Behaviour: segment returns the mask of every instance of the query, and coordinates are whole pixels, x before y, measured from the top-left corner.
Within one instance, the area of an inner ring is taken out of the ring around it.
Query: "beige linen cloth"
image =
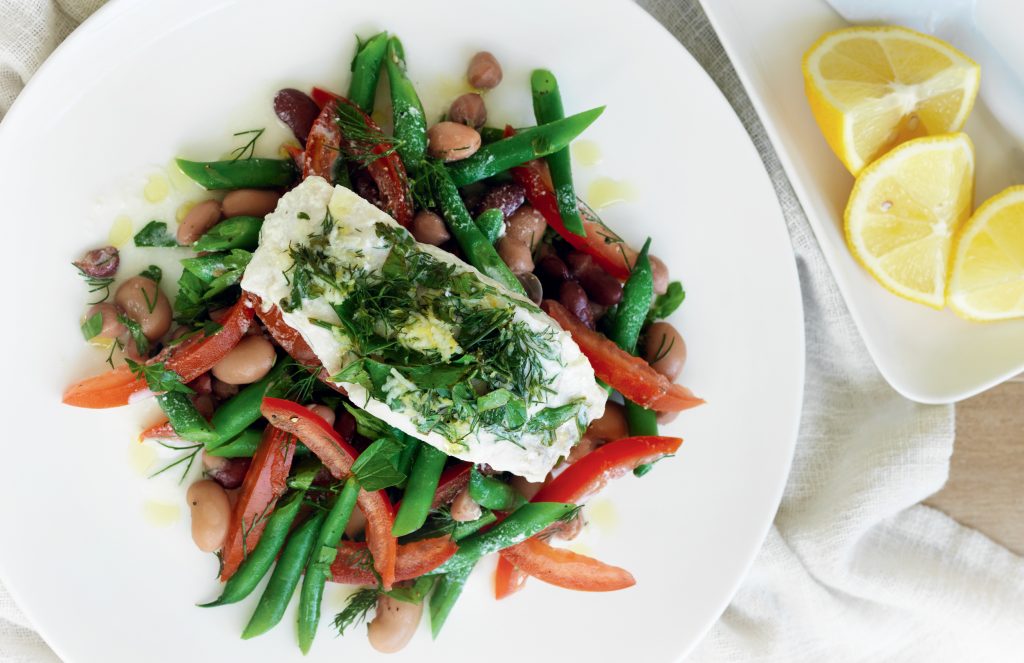
[[[729,608],[689,659],[693,661],[845,662],[850,661],[994,662],[1024,661],[1024,561],[977,533],[918,503],[944,485],[953,444],[954,408],[916,405],[902,398],[889,387],[871,363],[765,133],[712,29],[695,0],[641,0],[640,4],[664,24],[701,63],[729,99],[760,152],[778,192],[798,260],[806,316],[807,378],[803,420],[791,476],[778,514],[761,552]],[[100,4],[101,0],[0,0],[0,114],[5,113],[25,82],[55,46]],[[0,661],[33,662],[57,660],[0,586]],[[642,635],[637,636],[637,661],[643,661]]]

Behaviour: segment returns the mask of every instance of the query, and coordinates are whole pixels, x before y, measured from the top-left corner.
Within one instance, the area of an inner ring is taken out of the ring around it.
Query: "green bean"
[[[456,553],[436,571],[444,574],[430,599],[431,626],[433,637],[437,637],[476,563],[485,556],[516,544],[541,531],[556,521],[566,519],[574,515],[577,509],[576,505],[547,502],[526,503],[510,514],[505,520],[489,530],[477,533],[462,540]]]
[[[632,354],[636,354],[636,347],[640,333],[647,322],[653,294],[653,277],[648,255],[651,240],[648,238],[637,258],[629,278],[624,286],[622,297],[612,324],[609,336],[620,348]],[[626,399],[625,406],[627,423],[630,435],[658,435],[657,414]]]
[[[208,231],[192,246],[195,251],[221,251],[233,249],[241,249],[253,252],[258,247],[259,234],[263,221],[261,217],[245,216],[238,216],[223,220]]]
[[[419,448],[423,443],[417,439],[399,432],[405,447],[399,453],[396,462],[396,469],[402,474],[406,476],[405,480],[399,484],[400,488],[404,489],[408,482],[408,478],[411,473],[411,469]]]
[[[685,291],[681,283],[677,281],[674,281],[669,284],[665,293],[657,297],[647,317],[647,322],[651,323],[655,321],[665,319],[670,315],[682,304],[685,299]]]
[[[489,127],[485,126],[479,130],[482,145],[487,145],[502,140],[505,136],[504,129],[496,127]]]
[[[352,76],[350,82],[347,98],[368,114],[372,114],[381,65],[387,48],[387,32],[382,32],[375,35],[365,42],[358,41],[356,54],[353,59],[351,66]]]
[[[157,402],[167,417],[172,428],[180,437],[186,440],[207,444],[216,439],[217,435],[214,430],[206,420],[198,411],[187,394],[176,392],[167,392],[156,396]]]
[[[326,515],[323,511],[318,511],[293,532],[286,544],[256,608],[242,634],[244,640],[263,634],[274,626],[281,620],[305,567]]]
[[[269,373],[258,381],[246,387],[219,407],[212,416],[211,423],[217,435],[215,439],[205,445],[207,451],[212,452],[233,439],[262,417],[260,410],[263,398],[269,387],[278,381],[287,368],[296,365],[294,361],[290,359],[279,359]]]
[[[578,201],[573,184],[569,148],[565,147],[546,157],[561,217],[566,229],[579,236],[587,235],[578,210]],[[557,81],[553,73],[547,70],[540,69],[532,71],[531,84],[535,117],[539,126],[564,118],[564,110]]]
[[[360,488],[355,476],[350,476],[345,482],[344,487],[332,506],[320,531],[308,562],[300,593],[298,621],[298,638],[301,651],[305,654],[309,651],[318,627],[322,598],[326,581],[330,574],[330,567],[337,553],[337,547],[354,508]]]
[[[501,511],[510,511],[516,509],[525,502],[525,498],[509,485],[495,478],[485,476],[474,466],[471,470],[469,485],[469,494],[475,502],[486,508]]]
[[[451,536],[454,541],[458,542],[474,534],[481,529],[497,521],[497,516],[491,510],[484,510],[480,518],[473,521],[463,522],[456,522],[451,532]]]
[[[179,170],[205,189],[276,188],[290,185],[298,179],[299,173],[292,159],[284,159],[249,158],[245,159],[210,162],[198,162],[182,159],[176,159]]]
[[[494,247],[475,224],[469,214],[449,171],[444,168],[435,168],[435,190],[438,195],[444,216],[460,247],[465,254],[469,263],[513,292],[526,294],[518,279],[509,269],[499,256]]]
[[[407,482],[400,508],[394,522],[392,533],[395,537],[407,535],[422,527],[430,511],[439,480],[447,458],[445,453],[428,444],[421,444]]]
[[[488,240],[493,244],[497,242],[504,227],[504,215],[500,209],[494,208],[489,208],[483,212],[475,219],[475,223]]]
[[[258,447],[263,435],[264,431],[257,428],[248,428],[224,444],[206,452],[211,456],[227,458],[237,458],[252,457]]]
[[[460,187],[490,177],[531,160],[547,156],[564,148],[601,115],[605,107],[598,107],[557,121],[521,130],[513,136],[483,146],[473,155],[448,166],[455,184]]]
[[[234,574],[228,580],[220,597],[214,601],[198,606],[211,607],[235,603],[247,597],[253,590],[271,567],[278,553],[284,544],[292,524],[301,506],[306,491],[295,491],[283,503],[276,508],[270,517],[255,549],[248,555]]]
[[[385,63],[387,69],[392,100],[394,135],[396,139],[397,150],[406,168],[415,171],[425,158],[427,146],[426,119],[422,104],[406,72],[404,49],[400,40],[396,37],[391,37],[388,41]]]

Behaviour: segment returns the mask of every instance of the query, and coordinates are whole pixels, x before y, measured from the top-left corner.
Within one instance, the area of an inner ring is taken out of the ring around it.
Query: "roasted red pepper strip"
[[[515,566],[503,556],[499,556],[495,576],[495,598],[499,600],[503,599],[518,591],[524,587],[528,575],[524,572]]]
[[[296,446],[296,438],[273,427],[268,427],[265,432],[240,489],[239,496],[232,513],[226,538],[221,553],[222,564],[220,580],[226,581],[235,573],[249,551],[254,550],[278,499],[287,491],[287,480]]]
[[[398,545],[396,559],[395,582],[413,579],[429,573],[449,559],[457,550],[457,546],[449,537],[444,536]],[[337,583],[356,585],[376,585],[376,578],[366,567],[367,543],[344,541],[338,547],[338,554],[331,566],[332,580]]]
[[[345,440],[322,418],[298,403],[282,399],[265,397],[260,410],[273,426],[299,438],[323,463],[335,478],[343,480],[347,478],[358,452]],[[367,521],[366,534],[375,567],[385,588],[390,588],[395,580],[396,551],[397,541],[391,534],[395,512],[384,490],[369,492],[360,489],[357,502]]]
[[[380,128],[371,117],[344,97],[319,88],[313,88],[312,97],[322,108],[321,114],[311,129],[306,148],[306,167],[303,171],[304,178],[311,174],[319,175],[330,181],[333,163],[339,152],[341,141],[345,140],[348,151],[358,154],[376,154],[381,156],[367,161],[365,168],[378,188],[384,208],[401,226],[410,227],[414,213],[412,195],[404,165]],[[336,121],[339,104],[344,104],[361,118],[369,135],[381,137],[375,145],[365,139],[346,140]]]
[[[304,366],[321,366],[320,360],[303,338],[299,332],[284,322],[280,310],[277,306],[271,306],[268,310],[263,310],[263,304],[257,296],[251,295],[255,301],[256,314],[260,319],[272,337],[285,351],[291,357]]]
[[[621,280],[628,278],[636,258],[637,253],[612,231],[594,219],[590,211],[582,205],[580,211],[586,236],[579,236],[565,228],[558,207],[557,200],[541,161],[532,161],[511,169],[512,176],[524,189],[531,206],[542,214],[550,227],[576,249],[592,256],[596,263],[611,275]],[[506,127],[505,135],[509,136],[515,134],[511,127]]]
[[[224,317],[221,329],[209,336],[184,342],[155,358],[149,362],[164,361],[167,368],[177,373],[183,382],[188,383],[206,372],[232,349],[247,332],[253,317],[252,299],[244,292],[239,300]],[[125,365],[104,373],[91,377],[74,384],[64,392],[63,403],[74,406],[88,408],[110,408],[128,405],[133,395],[145,392],[147,388],[145,380],[135,377]]]
[[[697,397],[688,389],[680,385],[671,383],[667,378],[656,371],[645,361],[624,351],[603,335],[586,327],[578,318],[556,301],[546,299],[542,304],[543,310],[554,319],[564,330],[568,331],[592,366],[597,377],[620,392],[624,397],[644,407],[663,412],[676,412],[703,404],[704,400]]]
[[[431,507],[435,508],[450,503],[468,485],[472,467],[471,463],[459,463],[444,470],[440,478]]]
[[[620,590],[635,585],[635,578],[626,570],[574,552],[563,548],[555,548],[535,538],[531,538],[502,552],[502,560],[507,561],[516,568],[527,574],[550,584],[569,589],[595,592]]]
[[[169,422],[165,420],[160,423],[151,426],[140,433],[139,440],[162,439],[180,439]]]

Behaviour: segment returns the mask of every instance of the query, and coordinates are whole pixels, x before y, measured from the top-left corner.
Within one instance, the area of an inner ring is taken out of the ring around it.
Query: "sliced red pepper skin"
[[[254,550],[277,501],[287,490],[287,480],[296,446],[296,438],[274,427],[268,427],[253,458],[240,490],[229,524],[228,532],[221,554],[222,561],[221,580],[226,581],[236,572],[248,552]]]
[[[244,292],[241,297],[222,319],[222,328],[212,335],[185,342],[152,359],[150,363],[164,361],[165,367],[177,373],[184,383],[191,382],[207,371],[230,351],[247,332],[253,318],[253,300]],[[69,405],[86,408],[110,408],[128,405],[135,394],[142,394],[148,388],[145,379],[135,377],[126,366],[122,366],[105,373],[85,379],[70,386],[63,394],[63,402]]]
[[[321,112],[311,127],[307,140],[302,171],[303,179],[312,176],[319,176],[333,183],[332,178],[333,166],[340,153],[342,136],[340,128],[336,122],[338,101],[330,100],[322,108]]]
[[[256,314],[262,322],[276,343],[283,348],[288,355],[305,366],[320,366],[321,362],[299,332],[284,322],[280,309],[275,305],[265,310],[262,302],[257,295],[250,295],[256,303],[255,308]]]
[[[311,91],[311,96],[316,104],[322,108],[330,101],[337,101],[343,98],[341,95],[329,91],[323,88],[314,86]]]
[[[298,403],[282,399],[265,397],[261,406],[261,412],[273,426],[297,437],[319,458],[335,478],[343,480],[348,477],[358,452],[345,440],[322,418]],[[394,510],[385,492],[381,490],[370,492],[361,489],[358,496],[358,505],[367,519],[366,535],[375,566],[385,587],[389,589],[395,580],[396,549],[397,541],[391,534],[394,518]]]
[[[414,579],[433,571],[454,555],[458,548],[454,541],[445,536],[398,545],[397,550],[395,574],[395,582]],[[332,581],[336,583],[355,585],[376,585],[376,578],[366,567],[366,559],[367,543],[344,541],[338,547],[338,554],[331,566]]]
[[[637,255],[636,251],[629,247],[624,241],[608,228],[594,219],[587,207],[581,206],[580,211],[586,235],[580,236],[569,231],[563,223],[554,192],[546,172],[540,162],[533,161],[511,169],[512,176],[525,190],[527,198],[531,206],[542,214],[550,227],[576,249],[592,256],[596,263],[611,275],[621,280],[627,280]],[[506,127],[505,135],[509,136],[515,134],[511,127]]]
[[[154,439],[180,439],[168,420],[153,425],[141,432],[139,436],[139,441]]]
[[[542,487],[531,501],[536,502],[561,502],[580,504],[604,487],[609,480],[626,474],[640,465],[654,462],[677,451],[682,443],[682,438],[659,436],[640,436],[621,439],[605,444],[579,459]]]
[[[297,169],[301,172],[304,167],[305,159],[305,153],[303,148],[293,145],[286,144],[282,146],[285,151],[292,159],[295,164]]]
[[[626,398],[644,407],[667,412],[679,411],[703,404],[704,400],[694,396],[687,388],[672,383],[641,358],[629,354],[603,335],[586,327],[581,321],[558,302],[546,299],[541,306],[564,330],[568,331],[593,368],[597,377],[617,390]]]
[[[556,548],[535,538],[530,538],[518,545],[505,549],[501,554],[501,558],[512,566],[531,576],[550,584],[569,589],[580,591],[602,592],[620,590],[635,585],[635,578],[626,570],[574,552],[563,548]]]
[[[528,575],[514,565],[504,556],[499,555],[495,576],[495,599],[500,600],[506,598],[522,589],[525,585]]]

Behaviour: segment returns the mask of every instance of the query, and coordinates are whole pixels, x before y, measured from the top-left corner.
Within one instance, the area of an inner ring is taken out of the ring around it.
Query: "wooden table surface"
[[[951,463],[949,480],[944,488],[925,501],[963,524],[974,528],[1019,554],[1024,555],[1024,374],[1009,382],[956,405],[956,438]]]

